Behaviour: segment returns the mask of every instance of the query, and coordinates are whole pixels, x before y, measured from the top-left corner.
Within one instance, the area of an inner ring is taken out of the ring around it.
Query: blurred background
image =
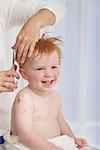
[[[65,117],[74,131],[76,135],[82,137],[86,138],[89,144],[98,148],[100,148],[100,91],[100,35],[100,0],[66,0],[66,6],[67,10],[66,14],[61,22],[49,29],[50,35],[57,35],[61,37],[62,41],[62,48],[63,54],[61,70],[61,77],[60,81],[56,87],[56,89],[61,93],[64,112]],[[1,113],[0,119],[6,123],[2,126],[5,128],[9,126],[10,120],[8,118],[8,113],[11,108],[12,103],[16,94],[26,83],[21,78],[18,84],[18,90],[14,92],[14,94],[6,94],[6,99],[1,102]],[[5,44],[7,49],[9,49],[9,53],[5,54],[7,64],[7,68],[11,67],[12,52],[10,47],[12,46],[15,40],[17,34],[20,28],[15,28],[8,31],[5,37],[7,39]],[[5,104],[5,107],[6,114],[2,118],[2,104]],[[9,98],[9,106],[5,103]],[[9,120],[9,123],[5,121],[5,117]],[[2,94],[3,97],[5,94]]]

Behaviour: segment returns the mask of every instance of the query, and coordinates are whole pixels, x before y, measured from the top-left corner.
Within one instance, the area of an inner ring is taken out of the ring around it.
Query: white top
[[[2,29],[7,28],[7,29],[12,27],[21,25],[31,16],[33,15],[31,14],[37,13],[35,12],[42,8],[46,8],[50,10],[54,13],[56,17],[56,21],[57,21],[64,16],[65,10],[65,4],[64,0],[0,0],[0,27],[1,25]]]

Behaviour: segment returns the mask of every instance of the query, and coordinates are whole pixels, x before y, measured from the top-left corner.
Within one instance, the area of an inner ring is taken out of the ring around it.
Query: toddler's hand
[[[81,138],[76,138],[75,141],[76,146],[77,144],[77,148],[82,148],[88,145],[87,144],[87,143],[85,139]]]

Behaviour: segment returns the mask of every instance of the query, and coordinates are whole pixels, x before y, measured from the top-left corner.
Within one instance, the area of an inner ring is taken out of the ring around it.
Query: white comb
[[[16,58],[16,51],[17,50],[13,49],[13,53],[12,62],[12,66],[13,70],[14,68],[15,63],[17,67],[15,56]],[[16,87],[18,83],[18,79],[15,77],[14,78]]]

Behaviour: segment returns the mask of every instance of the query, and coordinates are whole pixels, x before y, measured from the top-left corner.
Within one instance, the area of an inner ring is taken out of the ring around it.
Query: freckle
[[[18,103],[22,100],[23,96],[24,95],[20,94],[19,93],[17,101]]]
[[[19,103],[21,99],[18,99],[17,102]]]
[[[25,113],[27,111],[25,110],[22,112]]]

